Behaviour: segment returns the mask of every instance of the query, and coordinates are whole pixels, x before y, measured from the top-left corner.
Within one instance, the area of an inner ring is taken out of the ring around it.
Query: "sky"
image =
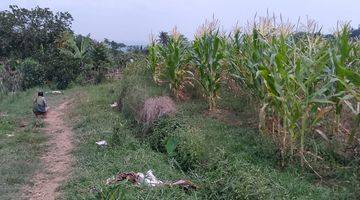
[[[295,1],[291,0],[248,0],[244,1],[240,0],[36,0],[0,0],[0,10],[7,10],[9,5],[17,5],[21,7],[30,8],[37,6],[43,7],[47,7],[55,11],[67,11],[71,13],[74,19],[72,28],[76,33],[85,35],[90,33],[92,37],[98,40],[106,38],[131,45],[148,43],[150,34],[156,34],[162,31],[171,31],[174,26],[183,34],[188,37],[192,38],[198,26],[204,23],[206,19],[211,19],[214,17],[219,19],[224,30],[230,30],[234,28],[236,24],[241,26],[244,25],[255,16],[264,16],[268,13],[282,14],[283,19],[288,19],[294,23],[300,19],[305,21],[309,18],[316,20],[322,27],[323,32],[328,33],[333,31],[338,21],[344,22],[349,21],[353,27],[357,27],[360,23],[360,0],[299,0]]]

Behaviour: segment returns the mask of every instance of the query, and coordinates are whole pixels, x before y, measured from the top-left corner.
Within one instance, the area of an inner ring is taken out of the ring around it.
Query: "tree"
[[[120,49],[125,47],[127,46],[123,43],[118,43],[114,41],[110,41],[110,40],[105,38],[104,40],[104,44],[108,46],[111,50],[112,52],[121,51]]]
[[[170,37],[168,33],[163,31],[159,33],[158,43],[159,43],[164,46],[168,45]]]
[[[105,44],[101,42],[98,42],[94,44],[91,52],[91,57],[94,65],[94,69],[97,70],[99,70],[101,66],[102,65],[103,65],[106,63],[110,63],[110,59],[108,54],[108,50]]]
[[[73,20],[72,16],[67,12],[62,12],[54,13],[47,8],[43,8],[37,7],[30,10],[13,5],[9,6],[10,10],[0,11],[0,57],[5,57],[14,56],[20,58],[32,57],[38,53],[41,53],[50,49],[50,48],[54,48],[54,41],[65,31],[71,32],[70,28]]]
[[[91,57],[93,65],[93,72],[95,72],[95,83],[100,83],[104,78],[110,64],[111,64],[111,60],[109,56],[109,50],[106,45],[102,42],[97,42],[95,43],[94,44],[91,53]]]
[[[356,38],[360,38],[360,24],[357,29],[352,29],[351,32],[350,37]]]
[[[89,36],[83,37],[82,36],[80,44],[76,44],[75,38],[72,33],[66,32],[64,32],[62,38],[58,41],[58,45],[61,53],[67,56],[71,57],[80,61],[80,67],[82,68],[84,65],[84,61],[86,58],[87,54],[91,47],[91,40]]]

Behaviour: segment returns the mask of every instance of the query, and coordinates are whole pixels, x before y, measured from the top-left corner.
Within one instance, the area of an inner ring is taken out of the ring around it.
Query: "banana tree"
[[[59,48],[61,53],[68,56],[79,60],[80,62],[80,67],[83,68],[84,66],[84,62],[87,56],[87,54],[91,47],[91,40],[89,36],[83,37],[82,37],[80,45],[77,44],[74,37],[72,33],[65,32],[61,40],[60,48]]]

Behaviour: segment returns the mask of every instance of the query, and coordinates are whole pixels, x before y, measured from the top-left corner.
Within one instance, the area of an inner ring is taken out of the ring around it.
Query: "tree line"
[[[101,82],[109,69],[124,66],[126,62],[135,56],[132,52],[143,52],[132,46],[128,46],[129,51],[122,51],[127,45],[107,39],[100,41],[91,38],[90,35],[79,35],[75,34],[71,27],[74,19],[69,12],[54,12],[47,8],[36,7],[31,9],[21,8],[15,5],[11,5],[8,10],[0,11],[0,91],[3,93],[12,92],[46,84],[61,89],[67,88],[70,83],[96,83]]]

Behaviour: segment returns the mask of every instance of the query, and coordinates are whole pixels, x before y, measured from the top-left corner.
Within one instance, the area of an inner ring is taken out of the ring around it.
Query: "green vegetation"
[[[114,194],[114,198],[135,199],[166,199],[170,198],[187,199],[302,199],[352,199],[357,198],[358,183],[355,163],[346,165],[356,171],[345,170],[343,165],[335,161],[338,169],[332,173],[341,175],[329,178],[333,184],[315,184],[317,177],[311,170],[302,172],[300,165],[291,165],[284,169],[280,169],[276,145],[269,138],[259,135],[254,127],[233,125],[225,120],[227,114],[223,113],[224,119],[213,116],[204,116],[203,111],[207,109],[202,100],[197,99],[191,100],[178,104],[178,113],[175,117],[159,119],[154,125],[150,133],[144,135],[140,127],[130,116],[136,112],[121,113],[110,108],[109,104],[117,99],[120,92],[118,88],[129,88],[133,91],[147,83],[146,89],[136,95],[149,97],[161,94],[159,89],[165,89],[151,83],[151,77],[150,70],[143,70],[144,62],[139,62],[129,66],[124,73],[124,79],[117,83],[82,88],[82,98],[77,102],[78,108],[70,114],[70,119],[77,119],[74,126],[79,144],[75,152],[77,163],[75,172],[70,182],[63,189],[67,198],[105,199]],[[151,168],[158,178],[169,180],[182,178],[191,180],[201,187],[197,190],[186,192],[176,188],[162,188],[134,187],[126,183],[115,186],[105,186],[105,180],[118,172],[136,171],[145,172]],[[236,120],[245,125],[257,118],[255,112],[243,107],[248,104],[248,100],[233,96],[232,91],[224,87],[221,94],[223,98],[219,105],[220,109],[236,112]],[[107,148],[96,147],[95,142],[104,139],[112,144]],[[126,98],[123,103],[128,104],[138,99]],[[93,192],[88,191],[94,187]],[[127,83],[131,85],[121,85]],[[132,91],[128,95],[133,95]]]
[[[109,71],[118,69],[124,67],[129,60],[137,57],[137,55],[142,54],[144,50],[139,50],[139,53],[134,54],[131,49],[125,53],[121,49],[127,45],[106,39],[103,41],[96,41],[89,36],[75,35],[71,28],[73,19],[70,13],[66,12],[52,12],[50,9],[37,7],[32,9],[19,8],[18,6],[9,6],[9,10],[0,11],[0,64],[1,68],[0,81],[1,94],[5,94],[27,89],[32,87],[46,84],[54,88],[63,89],[67,88],[71,84],[85,84],[98,83],[104,80],[105,76]]]
[[[210,112],[216,108],[216,100],[220,97],[221,81],[233,76],[243,91],[249,92],[261,107],[259,114],[259,124],[260,130],[272,135],[280,150],[284,167],[287,156],[293,161],[295,153],[300,158],[302,168],[305,164],[321,178],[308,161],[309,155],[304,155],[310,151],[307,137],[313,137],[313,133],[317,132],[325,138],[328,138],[322,133],[330,131],[334,134],[341,134],[345,140],[352,141],[356,133],[358,122],[352,126],[350,137],[340,130],[341,124],[340,120],[343,106],[353,111],[352,121],[359,121],[360,115],[354,108],[358,105],[358,99],[360,74],[358,73],[359,63],[359,40],[350,40],[350,28],[346,25],[339,29],[334,38],[328,40],[319,34],[316,24],[309,24],[308,29],[300,35],[293,31],[290,25],[281,23],[277,24],[275,19],[263,18],[259,21],[254,23],[254,27],[243,33],[237,29],[227,37],[220,35],[217,21],[206,24],[198,30],[198,35],[192,43],[186,49],[193,54],[187,65],[194,65],[189,70],[195,71],[195,78],[200,84],[204,95],[207,99]],[[327,128],[320,127],[324,121],[329,121],[329,113],[335,113],[337,128],[332,130]],[[148,59],[153,67],[156,61],[153,57],[157,49],[153,42],[152,51]],[[171,56],[169,52],[162,52],[169,54],[162,57]],[[350,143],[343,143],[344,148]],[[349,142],[353,145],[359,145]]]
[[[185,178],[183,173],[173,168],[167,161],[167,157],[161,153],[155,152],[150,149],[149,145],[136,138],[136,131],[131,124],[131,121],[126,119],[123,115],[109,107],[109,103],[115,100],[118,95],[115,91],[117,84],[107,84],[103,85],[82,88],[75,88],[74,91],[82,90],[83,92],[76,94],[82,97],[75,103],[79,106],[68,116],[72,119],[77,119],[74,126],[78,143],[75,152],[75,157],[77,161],[72,178],[64,187],[65,194],[65,198],[70,199],[97,199],[103,196],[104,198],[111,193],[115,193],[116,197],[124,196],[124,199],[143,199],[141,198],[156,199],[160,198],[167,199],[175,197],[191,199],[194,195],[189,196],[179,189],[173,188],[165,188],[153,189],[144,187],[142,188],[126,185],[111,187],[104,184],[107,179],[119,172],[127,172],[131,171],[140,172],[145,172],[150,169],[154,169],[155,174],[163,179],[174,179]],[[99,148],[94,142],[104,139],[115,145],[107,148]],[[90,192],[91,187],[96,187],[97,192]]]
[[[72,17],[68,12],[54,13],[48,9],[36,8],[29,10],[10,5],[10,10],[0,12],[0,131],[0,199],[20,198],[20,188],[29,183],[29,177],[41,167],[38,163],[46,138],[34,124],[31,111],[32,99],[36,87],[66,89],[61,97],[49,96],[52,107],[68,97],[75,97],[74,108],[67,113],[68,124],[73,125],[76,143],[74,152],[75,162],[71,178],[60,189],[64,198],[71,199],[359,199],[360,179],[360,134],[360,43],[358,38],[352,38],[354,31],[346,24],[330,36],[322,35],[315,24],[309,23],[305,30],[294,30],[292,24],[278,23],[273,18],[262,18],[247,29],[236,29],[229,33],[221,32],[217,21],[206,23],[198,31],[193,41],[189,41],[175,29],[171,34],[161,32],[157,41],[154,37],[147,49],[131,46],[126,53],[120,49],[127,45],[108,40],[96,41],[87,36],[75,35],[71,29]],[[145,172],[151,169],[160,180],[188,179],[200,186],[195,190],[186,191],[176,187],[150,187],[143,185],[137,187],[126,181],[116,185],[107,185],[106,180],[120,172]],[[168,104],[160,101],[146,109],[145,102],[161,96],[167,99]],[[161,113],[166,106],[173,107],[178,111],[173,116]],[[121,70],[121,80],[106,78]],[[101,148],[94,143],[105,139],[109,145]],[[150,122],[142,120],[144,113],[152,119],[157,118]],[[114,101],[119,105],[115,108],[109,107]],[[176,104],[167,96],[173,96]]]
[[[220,36],[219,29],[216,24],[209,24],[202,27],[199,34],[195,39],[193,43],[194,55],[194,60],[197,72],[198,72],[198,81],[201,85],[208,102],[209,106],[209,110],[216,109],[216,101],[219,97],[219,93],[221,85],[221,74],[223,69],[222,62],[224,57],[225,51],[224,45],[225,45],[224,39]]]

